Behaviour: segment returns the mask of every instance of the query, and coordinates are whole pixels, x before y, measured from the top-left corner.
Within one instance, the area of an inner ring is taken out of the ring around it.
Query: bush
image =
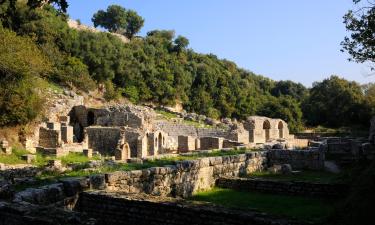
[[[17,36],[14,32],[1,28],[0,29],[0,53],[0,89],[2,90],[0,93],[0,126],[20,124],[24,124],[34,119],[39,115],[43,108],[43,99],[42,97],[44,89],[41,81],[42,77],[48,77],[51,70],[51,64],[33,42],[29,38]]]

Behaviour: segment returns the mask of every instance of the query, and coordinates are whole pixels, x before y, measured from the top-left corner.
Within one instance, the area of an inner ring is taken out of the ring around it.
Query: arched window
[[[89,111],[87,115],[87,126],[90,126],[94,124],[95,122],[95,114],[91,111]]]
[[[271,126],[269,121],[267,120],[266,119],[263,123],[263,127],[265,138],[265,142],[267,142],[270,138],[270,132]]]
[[[278,123],[279,137],[280,138],[284,138],[283,131],[284,125],[281,121]]]

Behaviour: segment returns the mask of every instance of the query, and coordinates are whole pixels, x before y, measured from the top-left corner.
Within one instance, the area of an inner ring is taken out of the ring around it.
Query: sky
[[[93,14],[101,9],[106,9],[109,5],[116,4],[126,8],[136,10],[145,20],[145,24],[140,33],[143,37],[150,30],[160,29],[175,30],[176,34],[189,38],[191,48],[200,53],[212,53],[221,58],[233,61],[240,67],[275,80],[290,80],[301,83],[309,87],[316,81],[320,81],[334,74],[349,80],[354,80],[361,83],[375,82],[375,76],[368,76],[370,73],[368,64],[359,64],[346,60],[349,56],[345,53],[340,52],[340,43],[348,33],[343,23],[343,15],[350,9],[355,7],[351,0],[246,0],[89,0],[69,0],[68,13],[72,19],[80,19],[83,24],[92,25],[91,19]]]

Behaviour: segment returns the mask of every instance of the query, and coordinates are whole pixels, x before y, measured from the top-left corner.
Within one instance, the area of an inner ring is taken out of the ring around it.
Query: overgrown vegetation
[[[71,30],[66,23],[67,16],[61,13],[67,8],[67,1],[52,1],[58,4],[60,11],[40,1],[27,1],[36,3],[28,6],[25,1],[16,1],[4,0],[0,8],[0,16],[2,25],[1,40],[14,39],[13,42],[1,43],[6,50],[1,52],[1,58],[7,57],[11,60],[13,55],[17,54],[19,58],[13,57],[19,61],[3,61],[0,83],[6,91],[0,94],[0,125],[24,124],[35,118],[40,113],[42,106],[42,99],[36,90],[43,87],[34,81],[43,80],[67,86],[74,86],[85,91],[95,88],[97,84],[104,84],[106,91],[105,95],[106,100],[116,99],[122,96],[135,103],[150,102],[163,105],[174,105],[177,101],[182,103],[186,110],[216,118],[230,117],[244,120],[249,115],[258,115],[281,118],[287,121],[292,132],[302,130],[305,123],[312,126],[323,125],[331,127],[361,125],[367,126],[371,113],[371,108],[375,108],[373,85],[362,87],[358,84],[333,76],[321,82],[316,82],[310,90],[300,84],[289,81],[275,81],[242,69],[231,61],[219,59],[214,55],[199,54],[188,48],[189,40],[182,36],[175,37],[174,31],[156,30],[148,32],[146,36],[133,38],[129,43],[122,42],[119,38],[108,33]],[[133,11],[117,6],[110,6],[107,10],[98,12],[94,18],[96,24],[118,33],[133,37],[143,25],[143,19]],[[32,76],[25,74],[25,65],[21,62],[30,59],[34,63],[31,69]],[[110,28],[105,19],[114,17],[118,26]],[[9,51],[11,45],[28,46],[28,48],[19,48],[19,52]],[[13,77],[12,83],[8,81],[9,77]],[[17,80],[21,76],[26,78]]]
[[[334,211],[334,203],[326,200],[293,196],[286,196],[253,192],[244,192],[227,189],[215,188],[209,191],[198,193],[191,198],[190,200],[210,202],[219,205],[231,208],[236,208],[250,210],[256,210],[268,213],[272,215],[285,216],[298,219],[319,222],[324,220]]]

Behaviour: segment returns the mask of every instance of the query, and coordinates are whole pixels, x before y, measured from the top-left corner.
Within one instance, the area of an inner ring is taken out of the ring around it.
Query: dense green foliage
[[[106,88],[104,97],[108,100],[124,97],[135,103],[144,103],[153,102],[154,104],[173,105],[177,102],[182,103],[186,110],[207,115],[214,118],[234,117],[241,120],[251,115],[258,115],[282,118],[288,122],[291,131],[301,130],[305,124],[335,126],[363,124],[367,125],[375,100],[373,88],[368,86],[364,92],[358,84],[334,77],[319,83],[315,83],[311,91],[301,84],[290,81],[274,81],[237,67],[235,63],[210,54],[199,54],[188,48],[189,40],[182,36],[175,37],[174,31],[156,30],[148,32],[145,37],[133,38],[129,43],[125,43],[118,37],[108,33],[100,32],[80,31],[69,28],[66,22],[66,16],[47,4],[41,8],[29,8],[24,1],[19,1],[14,9],[10,0],[4,0],[0,7],[0,15],[2,26],[6,29],[12,30],[34,47],[45,61],[39,64],[49,65],[49,69],[35,72],[33,77],[68,86],[73,86],[85,91],[95,88],[98,83]],[[129,37],[137,33],[143,24],[134,12],[117,6],[110,6],[107,10],[93,15],[98,25],[105,27],[111,31],[119,32]],[[13,88],[9,90],[31,97],[18,100],[12,99],[16,94],[3,92],[1,104],[3,115],[28,114],[21,119],[13,116],[3,120],[2,124],[14,124],[25,123],[35,117],[36,113],[18,109],[13,104],[27,106],[40,104],[39,99],[30,93]],[[102,24],[109,21],[109,16],[100,14],[111,12],[117,23]],[[26,86],[31,82],[22,81],[13,83],[19,88]],[[21,52],[25,60],[35,54]],[[15,63],[14,68],[21,69],[22,67]],[[10,57],[3,52],[1,57]],[[3,81],[1,85],[9,85]],[[31,107],[40,111],[39,107]]]
[[[95,27],[100,26],[107,29],[111,32],[113,32],[125,35],[126,37],[130,39],[137,33],[138,33],[143,26],[144,22],[144,19],[138,15],[135,11],[131,10],[127,10],[121,6],[117,5],[111,5],[107,7],[107,11],[100,10],[94,14],[92,20]]]
[[[325,125],[331,127],[335,127],[347,125],[348,126],[355,124],[367,124],[370,118],[370,108],[373,106],[367,104],[365,100],[365,95],[360,85],[355,82],[350,82],[344,79],[342,79],[336,76],[331,76],[331,77],[320,82],[315,82],[311,88],[309,97],[304,101],[303,106],[304,114],[308,122],[312,125]]]
[[[351,10],[344,16],[344,22],[347,30],[351,32],[350,36],[345,38],[343,42],[341,43],[343,47],[343,51],[348,52],[352,57],[348,60],[353,60],[360,63],[369,62],[373,64],[375,61],[375,3],[373,0],[362,1],[360,0],[352,0],[357,5],[357,9],[355,11]],[[372,70],[374,70],[374,66],[371,66]]]
[[[34,43],[30,39],[17,36],[14,32],[0,28],[0,91],[0,126],[15,124],[25,123],[33,119],[41,112],[42,108],[43,100],[40,93],[43,92],[43,85],[37,85],[41,83],[40,78],[48,75],[48,72],[52,69],[46,58]]]

